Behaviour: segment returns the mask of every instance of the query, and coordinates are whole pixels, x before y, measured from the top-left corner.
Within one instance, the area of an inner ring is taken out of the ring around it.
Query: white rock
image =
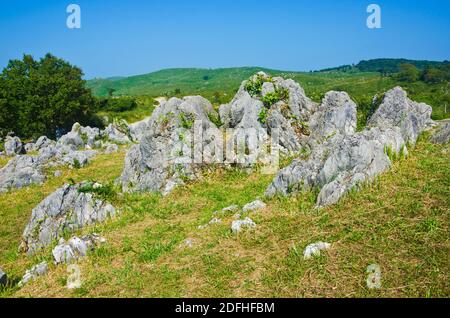
[[[255,200],[257,201],[254,201],[245,205],[243,208],[243,212],[248,212],[257,210],[262,209],[264,209],[266,206],[266,204],[260,200]]]
[[[241,232],[244,228],[252,228],[256,227],[256,224],[248,217],[244,220],[237,220],[232,222],[231,229],[233,233],[237,233]]]
[[[321,251],[329,249],[331,246],[331,244],[330,243],[322,242],[318,242],[313,244],[308,245],[304,251],[304,259],[307,260],[311,259],[312,257],[316,257],[321,255]]]

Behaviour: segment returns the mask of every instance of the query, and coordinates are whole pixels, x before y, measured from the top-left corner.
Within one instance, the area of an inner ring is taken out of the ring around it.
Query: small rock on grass
[[[0,286],[6,286],[7,282],[8,278],[7,280],[7,275],[0,267]]]
[[[331,246],[331,244],[330,243],[322,242],[318,242],[313,244],[308,245],[304,251],[304,259],[307,260],[311,259],[313,257],[317,257],[321,255],[321,251],[329,249]]]
[[[266,207],[266,204],[263,202],[259,200],[255,200],[257,201],[254,201],[245,205],[243,208],[243,212],[248,212],[257,210],[262,209]]]
[[[242,220],[237,220],[232,222],[231,229],[233,233],[237,233],[241,232],[244,228],[252,228],[256,227],[256,225],[248,216],[246,219]]]
[[[34,280],[40,276],[42,276],[46,274],[48,270],[48,266],[46,262],[45,261],[41,263],[34,266],[29,270],[27,270],[21,281],[18,284],[19,287],[22,287],[27,283],[32,280]]]

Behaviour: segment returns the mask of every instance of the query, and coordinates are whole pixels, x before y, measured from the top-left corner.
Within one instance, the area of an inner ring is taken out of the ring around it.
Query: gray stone
[[[355,133],[357,125],[357,106],[345,92],[339,92],[331,91],[326,94],[321,104],[311,118],[309,125],[312,137],[320,141],[325,140],[337,134],[350,135]]]
[[[41,263],[34,266],[29,270],[27,270],[21,281],[18,284],[19,287],[22,287],[30,281],[37,279],[37,278],[46,274],[48,270],[48,266],[46,262],[45,261]]]
[[[8,156],[13,156],[24,153],[23,152],[23,145],[20,139],[21,138],[8,136],[5,139],[4,144],[5,154]]]
[[[6,286],[8,281],[8,278],[6,273],[0,268],[0,286]]]
[[[62,171],[61,170],[57,170],[54,172],[54,176],[57,177],[61,177],[62,175]]]
[[[267,94],[271,93],[274,93],[275,91],[275,87],[273,83],[269,82],[264,82],[262,86],[261,96],[262,95],[264,98]]]
[[[316,147],[308,159],[297,159],[290,165],[284,169],[280,170],[272,183],[266,191],[266,195],[270,197],[279,194],[285,195],[317,187],[321,190],[318,197],[317,206],[324,206],[336,203],[345,193],[364,182],[369,181],[389,168],[391,163],[386,151],[387,146],[395,154],[407,153],[404,141],[398,129],[387,129],[383,131],[377,128],[373,128],[363,132],[347,136],[337,135],[326,142]]]
[[[79,258],[86,257],[88,252],[94,250],[98,246],[106,242],[106,240],[95,233],[84,236],[82,238],[76,237],[72,237],[67,243],[62,237],[60,240],[58,245],[53,249],[52,253],[54,258],[55,264],[59,264],[64,263],[69,264],[78,260]]]
[[[42,136],[38,138],[34,145],[34,150],[37,151],[41,150],[42,149],[56,144],[56,142],[50,139],[45,136]]]
[[[431,138],[431,142],[438,144],[447,144],[450,140],[450,121],[445,121],[447,122],[441,123],[440,122],[439,126],[434,134]]]
[[[68,133],[64,135],[57,141],[57,145],[60,146],[67,146],[71,148],[73,150],[75,150],[86,147],[82,137],[81,132],[82,127],[79,123],[75,123],[72,128],[72,130]]]
[[[115,209],[112,205],[97,198],[91,189],[95,186],[90,182],[84,182],[76,185],[66,185],[54,192],[33,209],[31,218],[23,233],[22,240],[21,249],[29,254],[33,254],[40,249],[49,245],[54,240],[58,240],[63,232],[72,232],[90,225],[106,221],[110,217],[114,217],[116,213]]]
[[[385,93],[385,94],[380,105],[368,122],[369,127],[391,128],[395,127],[399,127],[404,140],[409,143],[415,144],[420,133],[433,124],[433,122],[430,117],[433,109],[430,106],[423,103],[417,103],[409,99],[406,92],[400,87],[397,87]]]
[[[256,227],[256,224],[248,217],[243,220],[236,220],[232,222],[231,229],[233,233],[238,233],[242,231],[243,229],[248,228],[252,228]]]
[[[220,132],[208,117],[216,114],[211,105],[206,99],[199,96],[181,98],[171,98],[164,106],[156,108],[149,121],[147,132],[139,144],[132,146],[126,156],[124,169],[121,178],[122,190],[129,192],[138,192],[147,191],[168,194],[178,185],[183,184],[187,180],[198,179],[200,166],[212,159],[207,156],[207,149],[213,149],[216,144],[222,142]],[[194,125],[203,135],[200,152],[196,149],[192,150],[192,132]],[[194,159],[195,154],[201,160],[197,163]]]
[[[307,260],[311,259],[311,258],[320,256],[321,255],[321,251],[326,250],[328,250],[331,246],[331,244],[324,242],[316,242],[318,243],[314,243],[307,246],[304,251],[304,259]]]
[[[23,148],[25,152],[26,153],[27,153],[31,152],[35,150],[35,144],[33,143],[27,143]]]
[[[33,184],[40,184],[44,182],[46,178],[41,168],[41,164],[38,158],[25,155],[21,155],[13,158],[2,168],[0,170],[0,194],[8,191],[11,189],[17,189],[32,185]]]
[[[119,120],[121,121],[116,121],[113,123],[107,126],[103,132],[102,130],[102,136],[106,137],[109,140],[115,143],[120,144],[127,144],[131,142],[130,128],[128,124],[125,120]]]
[[[266,206],[267,205],[263,202],[259,200],[257,200],[247,204],[243,207],[243,211],[244,213],[253,211],[261,209],[264,209]]]
[[[107,144],[105,148],[105,154],[109,154],[116,153],[119,151],[119,146],[115,144]]]

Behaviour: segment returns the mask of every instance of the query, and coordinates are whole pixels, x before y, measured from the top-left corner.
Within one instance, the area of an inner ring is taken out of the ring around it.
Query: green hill
[[[259,71],[263,71],[273,76],[280,76],[293,79],[301,84],[307,95],[318,103],[327,91],[335,90],[348,92],[358,105],[364,120],[374,95],[381,94],[397,85],[401,86],[408,91],[409,96],[416,101],[427,103],[433,107],[433,119],[440,119],[448,118],[448,104],[450,100],[448,93],[448,81],[437,83],[427,83],[420,81],[410,83],[397,81],[395,76],[385,76],[388,74],[397,72],[398,66],[403,63],[410,63],[421,69],[429,67],[443,67],[445,62],[421,61],[415,61],[403,59],[377,59],[368,61],[362,61],[354,66],[346,66],[315,72],[292,72],[255,67],[209,69],[189,68],[167,69],[147,74],[128,77],[116,77],[105,79],[94,79],[87,82],[88,86],[97,97],[116,96],[147,96],[154,97],[165,96],[170,97],[175,96],[200,95],[208,99],[216,106],[230,101],[239,87],[241,82]]]
[[[345,65],[333,68],[330,68],[322,70],[319,72],[342,71],[365,72],[377,72],[387,74],[398,73],[400,64],[411,64],[423,71],[427,68],[432,67],[441,67],[445,62],[421,60],[395,59],[382,58],[380,59],[364,60],[355,65]]]

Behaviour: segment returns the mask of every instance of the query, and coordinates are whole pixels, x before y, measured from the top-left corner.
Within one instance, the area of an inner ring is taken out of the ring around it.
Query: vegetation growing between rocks
[[[237,170],[227,171],[219,170],[206,175],[203,180],[191,183],[166,197],[152,194],[126,194],[113,200],[113,204],[120,210],[120,217],[105,224],[85,229],[81,234],[95,232],[107,238],[107,243],[79,262],[83,283],[80,289],[70,291],[65,286],[67,278],[66,266],[51,266],[49,274],[19,290],[13,286],[0,292],[0,296],[78,297],[242,297],[258,295],[266,297],[448,297],[449,207],[450,172],[448,145],[441,146],[428,143],[426,136],[422,136],[408,158],[393,162],[392,170],[378,178],[373,184],[363,186],[361,192],[352,192],[336,205],[319,210],[314,209],[317,193],[305,192],[288,198],[277,197],[269,201],[266,209],[248,214],[257,224],[257,228],[236,236],[231,233],[229,225],[233,218],[233,213],[221,216],[223,222],[200,231],[197,227],[211,220],[213,212],[234,204],[242,206],[263,194],[272,177],[255,172],[249,175]],[[61,177],[51,177],[42,187],[36,186],[0,195],[0,249],[5,252],[0,255],[0,262],[13,280],[19,278],[30,265],[46,259],[50,264],[49,250],[30,259],[18,253],[17,249],[21,234],[33,207],[62,184],[70,177],[78,181],[91,179],[109,185],[120,173],[124,157],[124,151],[117,154],[98,156],[91,165],[77,170],[64,169]],[[301,253],[307,244],[321,240],[329,241],[333,247],[316,260],[304,261]],[[365,286],[367,265],[378,263],[382,270],[382,289],[370,290]],[[195,245],[191,248],[185,247],[184,241],[191,237]]]

